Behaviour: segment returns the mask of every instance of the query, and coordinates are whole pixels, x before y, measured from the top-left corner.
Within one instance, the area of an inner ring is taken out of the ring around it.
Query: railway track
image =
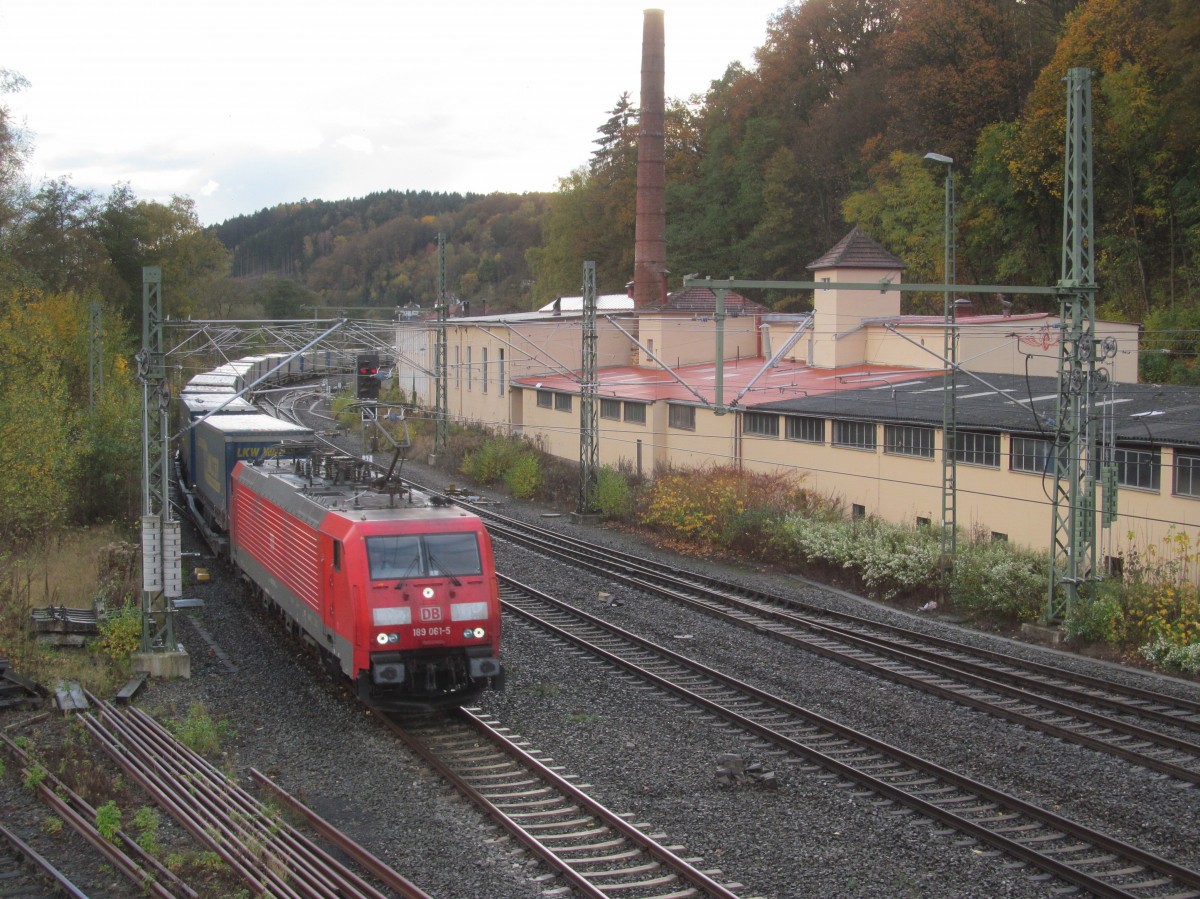
[[[321,899],[333,896],[353,896],[362,899],[429,899],[426,893],[310,812],[304,817],[374,880],[339,860],[181,743],[149,716],[135,708],[120,708],[88,695],[96,710],[78,716],[88,731],[131,779],[137,782],[153,800],[208,849],[216,854],[257,895],[269,895],[283,899]],[[272,786],[273,797],[296,809],[300,804]],[[177,890],[156,894],[197,896],[180,883]],[[156,880],[145,878],[152,889],[161,886]],[[267,779],[255,773],[261,784]]]
[[[484,517],[493,536],[557,558],[570,565],[584,567],[621,584],[672,600],[810,652],[975,709],[1192,784],[1200,783],[1200,701],[1183,699],[1081,675],[842,613],[832,612],[679,569],[667,570],[658,563],[512,520],[484,507],[474,510]]]
[[[57,899],[62,896],[74,899],[88,899],[87,894],[82,891],[51,863],[36,851],[15,832],[0,822],[0,896],[27,899]]]
[[[914,812],[1089,892],[1095,895],[1143,899],[1200,897],[1200,872],[1194,871],[925,760],[717,672],[504,576],[502,592],[506,610],[624,670],[629,678],[644,681],[739,728],[827,773],[859,787],[863,796],[875,796],[881,805],[895,804],[897,813]]]
[[[421,719],[388,720],[392,729],[409,747],[551,869],[565,885],[563,889],[546,891],[544,895],[557,895],[569,890],[578,895],[600,897],[618,895],[635,899],[683,899],[687,897],[735,898],[740,884],[717,882],[718,871],[705,871],[661,842],[662,836],[646,832],[648,825],[635,825],[590,797],[582,788],[494,721],[481,716],[477,710],[463,709],[457,717],[433,716]]]

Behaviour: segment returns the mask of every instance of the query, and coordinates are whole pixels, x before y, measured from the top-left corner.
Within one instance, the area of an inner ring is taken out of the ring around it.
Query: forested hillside
[[[446,239],[447,292],[476,302],[476,308],[506,311],[528,308],[530,283],[524,254],[541,241],[541,221],[549,198],[543,195],[472,195],[387,191],[360,198],[332,202],[304,200],[232,219],[212,231],[232,252],[232,276],[243,280],[271,276],[298,280],[314,293],[313,303],[390,309],[413,303],[428,310],[433,306],[438,289],[437,240],[439,233]]]

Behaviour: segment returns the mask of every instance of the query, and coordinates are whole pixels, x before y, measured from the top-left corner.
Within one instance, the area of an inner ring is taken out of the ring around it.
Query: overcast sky
[[[664,9],[666,96],[682,98],[705,91],[735,60],[751,67],[770,20],[786,0],[670,0],[657,4],[633,0],[344,0],[319,4],[306,0],[0,0],[0,67],[23,75],[31,86],[0,99],[32,136],[35,150],[25,169],[34,182],[67,175],[76,187],[106,195],[117,182],[128,182],[138,198],[167,201],[173,193],[191,196],[204,225],[301,198],[333,200],[389,189],[487,193],[555,190],[559,179],[589,160],[597,130],[624,90],[639,104],[643,10]]]

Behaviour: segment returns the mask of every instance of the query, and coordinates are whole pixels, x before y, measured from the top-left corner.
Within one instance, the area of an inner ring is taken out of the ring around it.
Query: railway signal
[[[378,400],[380,388],[380,382],[378,378],[379,364],[379,358],[377,354],[358,354],[357,359],[357,386],[356,395],[358,399]]]

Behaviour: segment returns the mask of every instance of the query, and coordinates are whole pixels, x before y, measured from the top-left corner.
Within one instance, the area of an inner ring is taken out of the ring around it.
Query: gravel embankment
[[[1045,897],[1063,885],[1030,876],[1030,870],[897,810],[626,679],[520,623],[506,619],[503,650],[509,678],[506,693],[485,694],[480,706],[588,784],[597,799],[626,812],[743,886],[744,897],[852,896]],[[206,602],[202,610],[186,613],[180,636],[192,656],[191,680],[149,683],[138,702],[145,709],[183,715],[195,701],[232,726],[223,767],[246,782],[245,769],[257,767],[436,897],[499,899],[540,896],[545,873],[397,745],[368,713],[338,690],[273,622],[247,603],[247,593],[218,566],[205,562],[219,576],[188,591]],[[588,610],[818,712],[1193,867],[1200,868],[1193,823],[1200,818],[1200,792],[1135,768],[812,656],[548,561],[511,545],[497,544],[499,569],[533,586],[570,598]],[[753,585],[977,642],[1114,677],[1116,667],[974,633],[762,572],[730,572]],[[504,512],[647,555],[657,554],[616,531],[575,526],[567,517],[543,518],[537,508],[506,502]],[[36,830],[39,814],[10,775],[0,780],[0,810]],[[731,752],[775,775],[727,786],[717,776],[719,758]],[[1118,676],[1195,696],[1197,685],[1127,670]],[[404,475],[439,484],[447,480],[408,462]],[[596,597],[605,589],[621,603],[606,607]],[[77,869],[97,867],[59,850]],[[41,836],[38,848],[70,843]],[[721,567],[690,559],[688,567]],[[17,720],[8,712],[0,727]]]

